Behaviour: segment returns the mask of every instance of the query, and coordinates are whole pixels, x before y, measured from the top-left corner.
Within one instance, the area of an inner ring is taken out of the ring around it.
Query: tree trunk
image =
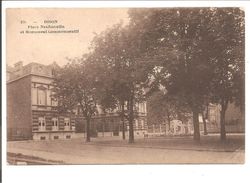
[[[104,138],[105,125],[106,121],[105,123],[106,119],[105,121],[106,115],[104,119],[102,122],[102,133]]]
[[[86,142],[90,142],[90,118],[86,118]]]
[[[209,111],[209,103],[207,103],[206,108],[206,115],[205,117],[208,121]],[[206,122],[206,124],[207,124],[207,123]],[[206,128],[207,130],[207,127]],[[207,133],[208,135],[208,132]]]
[[[193,107],[192,112],[193,110],[193,121],[194,131],[194,135],[193,137],[195,141],[199,142],[200,141],[200,137],[199,122],[199,112],[197,107]]]
[[[220,118],[220,137],[221,141],[225,141],[226,140],[226,136],[225,123],[225,115],[228,103],[229,102],[225,99],[223,99],[221,103],[221,107]]]
[[[226,136],[225,123],[225,110],[223,110],[225,109],[221,110],[220,115],[220,135],[221,141],[225,141],[226,140]]]
[[[170,123],[171,121],[169,112],[167,113],[168,127],[168,131],[170,131],[170,126],[171,124]],[[167,130],[166,133],[167,135]]]
[[[203,111],[202,113],[202,117],[204,128],[204,135],[205,135],[209,134],[207,132],[206,119]]]
[[[128,102],[129,108],[129,143],[134,143],[134,131],[133,127],[134,117],[133,102],[134,102],[133,100],[133,96],[131,96],[130,99],[129,104]]]
[[[124,113],[124,102],[122,102],[122,107],[121,105],[122,109],[121,114],[122,128],[122,137],[124,141],[125,139],[125,126]]]

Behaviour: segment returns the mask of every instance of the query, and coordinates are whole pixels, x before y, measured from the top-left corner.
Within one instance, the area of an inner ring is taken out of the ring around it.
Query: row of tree
[[[121,118],[123,122],[127,119],[129,123],[129,142],[134,143],[133,121],[135,117],[134,106],[135,102],[146,100],[148,96],[154,95],[158,91],[163,91],[164,102],[169,108],[178,107],[189,110],[193,113],[194,135],[194,140],[199,141],[200,136],[198,115],[210,101],[221,105],[221,140],[226,140],[225,121],[225,114],[229,101],[244,105],[244,39],[245,35],[244,12],[238,8],[163,8],[161,9],[130,9],[128,12],[130,20],[128,25],[117,24],[101,33],[95,35],[90,48],[90,52],[81,58],[72,60],[55,75],[55,97],[58,99],[60,110],[73,110],[77,105],[80,109],[87,122],[87,141],[90,141],[90,120],[97,112],[97,104],[101,106],[104,113],[111,111],[119,105]],[[162,115],[169,117],[169,111],[162,111]],[[123,110],[126,104],[128,111]],[[125,140],[124,128],[122,133]]]

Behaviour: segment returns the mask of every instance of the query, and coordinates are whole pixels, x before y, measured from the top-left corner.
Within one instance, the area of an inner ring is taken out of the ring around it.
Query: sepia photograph
[[[6,150],[7,166],[50,165],[92,165],[199,164],[245,164],[245,9],[240,7],[187,7],[129,8],[6,8],[6,64],[6,94]]]

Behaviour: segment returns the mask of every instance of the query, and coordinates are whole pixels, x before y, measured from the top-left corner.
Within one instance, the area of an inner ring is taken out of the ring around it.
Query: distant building
[[[98,106],[98,114],[94,116],[93,116],[92,120],[90,124],[91,128],[90,127],[92,137],[118,136],[122,136],[122,133],[123,125],[119,111],[121,111],[119,107],[118,107],[114,110],[104,114],[100,108]],[[142,136],[146,133],[147,129],[147,125],[146,114],[147,116],[146,107],[146,102],[139,102],[141,103],[136,103],[134,107],[134,114],[135,118],[134,123],[133,129],[134,127],[134,135],[137,136]],[[79,115],[80,114],[76,112],[76,118],[75,122],[76,128],[76,133],[85,133],[86,123],[85,119]],[[125,135],[128,136],[129,125],[128,124],[128,120],[124,119],[125,123]],[[127,108],[125,105],[125,110],[126,112]]]
[[[188,113],[184,115],[187,116],[186,120],[181,121],[178,117],[170,122],[170,127],[167,121],[161,123],[156,121],[156,122],[149,125],[148,124],[147,132],[148,134],[163,135],[188,135],[193,134],[193,122],[192,113]],[[231,133],[244,133],[245,131],[245,121],[244,112],[240,110],[240,107],[234,105],[234,103],[229,103],[226,111],[225,118],[225,124],[226,132]],[[207,111],[208,113],[206,121],[207,132],[210,133],[220,133],[220,109],[221,111],[220,105],[214,104],[209,104],[208,107]],[[201,132],[205,131],[204,130],[204,125],[203,121],[202,116],[203,115],[199,114],[199,127]]]
[[[59,114],[57,110],[57,101],[52,100],[52,94],[54,71],[56,67],[58,67],[56,63],[49,65],[45,65],[37,63],[33,63],[23,66],[23,62],[18,62],[13,67],[7,66],[7,140],[21,140],[28,139],[41,140],[52,139],[50,140],[59,139],[67,139],[79,136],[84,135],[86,126],[84,118],[80,115],[79,110],[76,109],[73,115],[69,113]],[[117,109],[106,114],[102,114],[101,110],[98,108],[99,114],[93,117],[91,124],[91,136],[121,136],[122,126],[121,118],[119,114],[119,107]],[[145,101],[140,103],[136,103],[134,107],[136,118],[134,124],[135,135],[143,135],[147,129],[146,116],[146,105]],[[126,135],[128,132],[128,122],[125,121]]]
[[[239,133],[245,132],[245,121],[244,112],[239,109],[241,108],[237,106],[233,103],[229,103],[226,111],[225,118],[225,124],[226,132],[233,132],[231,133],[241,132]],[[210,133],[220,132],[220,111],[221,109],[219,105],[211,104],[210,104],[208,108],[208,112],[207,129]],[[200,124],[200,128],[202,132],[203,129],[203,123],[201,119]]]

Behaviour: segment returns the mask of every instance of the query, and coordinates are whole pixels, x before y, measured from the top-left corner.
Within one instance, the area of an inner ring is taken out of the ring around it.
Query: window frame
[[[46,122],[45,117],[38,117],[38,131],[46,131]]]

